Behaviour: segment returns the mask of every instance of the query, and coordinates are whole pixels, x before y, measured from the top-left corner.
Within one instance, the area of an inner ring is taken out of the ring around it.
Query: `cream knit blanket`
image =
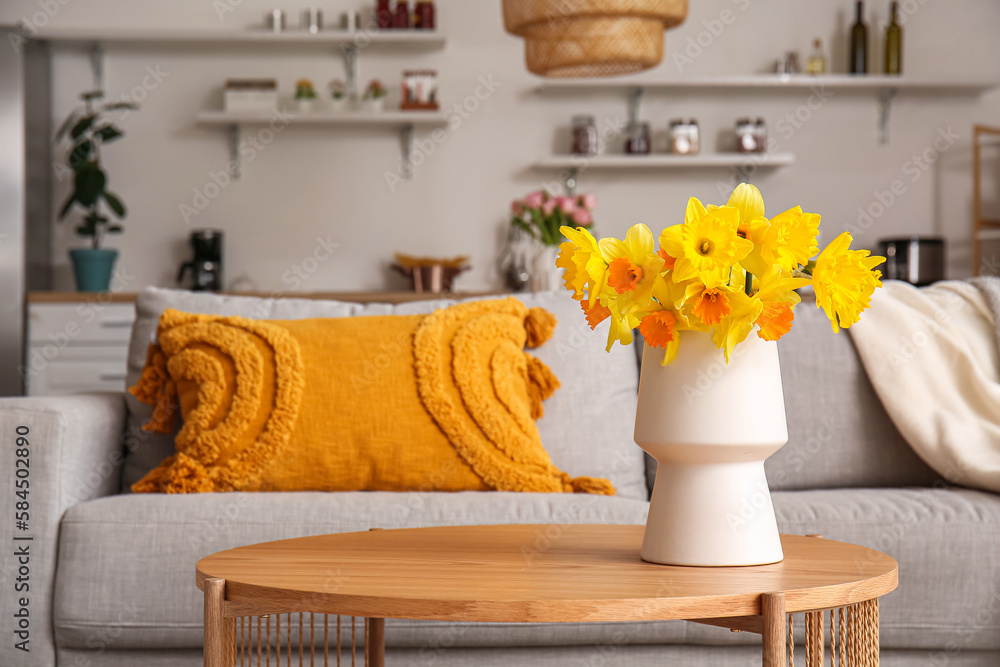
[[[978,280],[976,284],[949,280],[921,289],[896,281],[886,281],[873,297],[871,310],[864,313],[860,322],[849,329],[868,375],[892,421],[916,453],[947,481],[965,486],[1000,492],[1000,373],[997,326],[1000,316],[1000,279]]]

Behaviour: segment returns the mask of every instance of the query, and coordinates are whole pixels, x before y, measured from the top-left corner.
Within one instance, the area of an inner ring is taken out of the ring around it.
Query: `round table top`
[[[788,613],[842,606],[876,598],[894,590],[898,581],[896,560],[870,548],[814,537],[782,535],[784,561],[765,566],[710,568],[667,566],[643,562],[639,556],[644,526],[547,525],[464,526],[371,531],[291,539],[236,548],[205,557],[197,565],[197,586],[202,589],[205,578],[224,578],[231,616],[300,611],[368,617],[491,622],[582,622],[666,620],[758,615],[761,593],[784,592]]]

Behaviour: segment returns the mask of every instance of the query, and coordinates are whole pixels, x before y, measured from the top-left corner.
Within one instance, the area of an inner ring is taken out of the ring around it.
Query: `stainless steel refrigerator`
[[[52,155],[51,151],[50,62],[47,45],[33,42],[19,44],[16,49],[11,42],[0,48],[0,396],[20,395],[23,391],[26,291],[48,289],[51,271],[50,251]],[[0,26],[0,35],[5,37],[19,29],[11,26]]]

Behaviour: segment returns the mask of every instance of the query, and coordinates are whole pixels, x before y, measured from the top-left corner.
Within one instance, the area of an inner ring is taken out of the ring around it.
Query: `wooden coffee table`
[[[875,550],[820,538],[782,535],[785,560],[774,565],[734,568],[696,568],[648,564],[638,558],[644,527],[601,525],[510,525],[378,530],[285,540],[232,549],[203,558],[197,565],[197,586],[205,592],[205,666],[216,667],[269,663],[273,651],[278,664],[332,665],[341,653],[349,650],[353,665],[363,636],[364,665],[384,666],[384,618],[485,622],[613,622],[681,619],[763,635],[763,667],[785,667],[794,613],[804,613],[807,665],[822,665],[824,650],[824,610],[828,610],[833,652],[852,665],[878,665],[878,598],[896,589],[898,568],[894,559]]]

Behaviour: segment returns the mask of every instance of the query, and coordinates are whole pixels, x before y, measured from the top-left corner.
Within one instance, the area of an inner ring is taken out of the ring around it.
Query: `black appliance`
[[[914,237],[880,240],[881,254],[886,257],[885,265],[878,267],[885,278],[904,281],[919,286],[925,286],[944,279],[945,245],[944,239],[939,237]]]
[[[216,230],[207,229],[193,231],[190,236],[190,243],[194,256],[192,260],[181,265],[177,279],[178,284],[183,284],[186,273],[190,270],[194,281],[189,288],[194,291],[220,291],[222,287],[222,250],[223,232]]]

